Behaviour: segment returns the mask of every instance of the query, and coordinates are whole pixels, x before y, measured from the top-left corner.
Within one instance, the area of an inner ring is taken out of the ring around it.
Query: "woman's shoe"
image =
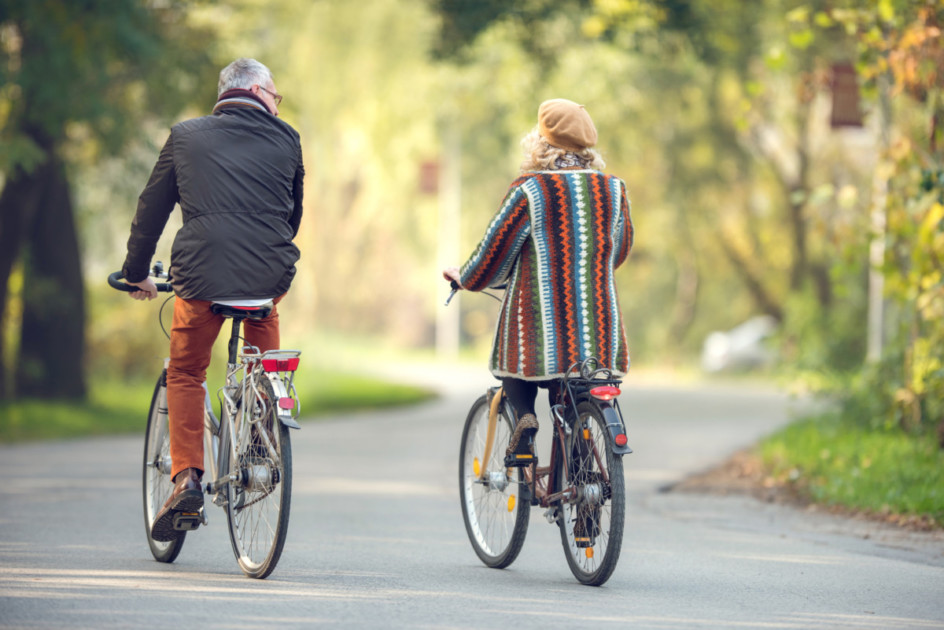
[[[539,424],[534,414],[526,414],[520,418],[510,439],[506,452],[505,465],[510,466],[526,466],[536,462],[533,446],[533,437],[538,430]]]

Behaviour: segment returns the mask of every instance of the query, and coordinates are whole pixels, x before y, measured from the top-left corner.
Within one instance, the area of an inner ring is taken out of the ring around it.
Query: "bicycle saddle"
[[[211,306],[211,312],[229,318],[252,319],[261,319],[267,317],[271,312],[274,304],[271,300],[260,305],[235,305],[219,303],[213,303]]]

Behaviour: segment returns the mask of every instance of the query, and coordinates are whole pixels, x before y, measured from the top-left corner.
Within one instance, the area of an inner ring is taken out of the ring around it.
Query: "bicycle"
[[[614,571],[620,555],[625,515],[625,483],[621,456],[631,453],[618,401],[621,381],[592,357],[571,366],[566,375],[557,381],[557,398],[551,409],[553,428],[549,466],[539,466],[533,440],[523,456],[520,450],[507,455],[503,454],[519,418],[499,386],[492,387],[471,406],[462,432],[459,465],[460,496],[465,527],[475,553],[487,567],[504,568],[513,563],[522,549],[528,528],[530,507],[543,507],[546,520],[559,526],[563,548],[571,572],[582,584],[598,586],[606,582]],[[454,285],[448,303],[458,288]]]
[[[294,376],[299,364],[300,350],[274,350],[262,352],[254,346],[239,347],[241,324],[247,319],[261,319],[271,312],[273,305],[271,301],[264,304],[236,306],[214,303],[210,310],[232,321],[224,383],[217,393],[220,409],[219,417],[215,414],[206,383],[204,423],[205,479],[204,490],[214,503],[226,511],[230,541],[240,569],[249,577],[261,579],[270,575],[278,563],[286,540],[291,502],[292,474],[292,455],[289,429],[299,429],[300,403],[294,385]],[[169,442],[166,381],[169,359],[164,359],[163,370],[156,383],[150,406],[145,436],[142,483],[145,530],[152,556],[159,562],[171,563],[178,557],[188,532],[209,523],[205,511],[177,514],[173,527],[179,534],[173,541],[161,542],[151,538],[151,524],[174,488]],[[125,283],[121,271],[110,274],[108,282],[115,289],[130,292],[138,289]],[[169,280],[158,261],[149,274],[156,279]],[[156,284],[160,292],[174,292],[170,282]],[[169,336],[159,316],[165,335]]]

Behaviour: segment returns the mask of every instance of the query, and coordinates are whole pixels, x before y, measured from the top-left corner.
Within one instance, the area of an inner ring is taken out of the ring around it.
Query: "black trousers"
[[[549,405],[554,405],[558,399],[559,381],[555,379],[544,381],[530,381],[504,376],[501,380],[504,393],[516,412],[519,418],[526,414],[535,414],[535,403],[539,388],[548,390],[548,397]]]

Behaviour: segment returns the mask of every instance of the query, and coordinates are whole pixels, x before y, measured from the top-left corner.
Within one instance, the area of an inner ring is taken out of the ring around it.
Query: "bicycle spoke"
[[[569,479],[577,493],[574,500],[566,504],[560,526],[563,546],[572,572],[582,583],[595,585],[604,584],[614,569],[620,553],[625,505],[624,486],[621,460],[609,447],[606,425],[597,408],[589,403],[581,404],[579,419],[569,445]],[[560,475],[565,472],[562,465]]]
[[[163,373],[156,384],[150,408],[144,446],[142,484],[144,522],[148,543],[153,556],[158,561],[168,563],[174,561],[181,550],[185,537],[184,531],[176,539],[166,542],[154,540],[151,536],[151,527],[156,516],[173,490],[174,485],[170,477],[171,467],[168,422],[166,411],[166,377]]]
[[[278,421],[275,409],[268,402],[276,399],[269,382],[264,380],[256,384],[262,394],[262,398],[250,397],[252,408],[240,409],[237,418],[239,438],[231,471],[237,480],[230,484],[228,508],[231,541],[240,565],[244,572],[251,577],[264,578],[272,571],[279,558],[286,537],[291,489],[291,452],[287,428]]]
[[[510,474],[504,463],[504,452],[511,435],[511,423],[501,414],[497,417],[492,448],[487,448],[489,409],[486,398],[482,397],[471,410],[464,429],[460,457],[460,490],[464,518],[468,535],[476,553],[486,565],[496,568],[507,566],[518,556],[527,528],[527,514],[530,506],[520,501],[519,474],[515,468]],[[485,452],[489,451],[489,461],[483,461]]]

